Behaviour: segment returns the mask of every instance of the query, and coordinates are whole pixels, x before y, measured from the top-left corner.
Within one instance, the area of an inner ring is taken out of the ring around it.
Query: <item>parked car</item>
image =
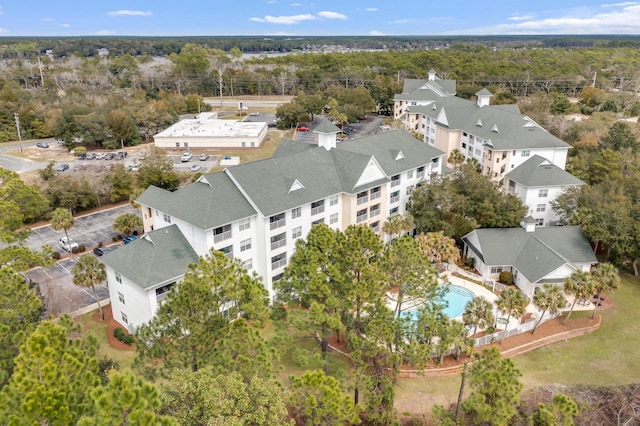
[[[308,132],[310,129],[304,126],[300,125],[295,129],[299,132]]]
[[[101,256],[110,252],[112,250],[106,247],[96,247],[95,249],[94,247],[93,253],[97,256]]]
[[[76,242],[72,239],[71,238],[67,239],[67,237],[63,237],[59,239],[59,241],[60,247],[64,250],[70,253],[73,249],[78,247],[78,243]]]
[[[200,155],[199,158],[200,161],[206,161],[209,157],[209,155],[205,153],[204,153]]]
[[[195,172],[199,171],[202,168],[200,164],[193,164],[190,169],[190,171]]]
[[[186,152],[182,154],[181,160],[182,162],[186,162],[190,161],[193,157],[193,154],[190,152]]]
[[[95,155],[95,159],[100,160],[100,159],[104,159],[105,158],[105,154],[103,153],[98,153]]]
[[[65,143],[65,141],[60,139],[58,139],[55,141],[59,144],[64,145]]]
[[[78,160],[85,160],[87,159],[87,155],[84,153],[80,153],[82,154],[78,154]]]
[[[124,152],[122,151],[117,153],[117,157],[120,159],[123,159],[127,157],[127,152]]]
[[[248,116],[260,116],[260,112],[252,112],[248,114],[250,115]]]
[[[123,240],[124,244],[128,244],[138,239],[138,237],[134,235],[130,235],[132,236],[127,236],[123,238]]]
[[[69,169],[69,164],[65,163],[62,163],[57,166],[55,170],[57,172],[63,172]]]
[[[49,145],[45,142],[38,142],[37,144],[36,142],[36,147],[43,148],[49,148]]]
[[[86,159],[89,160],[95,159],[96,158],[96,154],[94,153],[87,153],[86,155]]]
[[[278,121],[274,120],[268,123],[268,127],[274,128],[277,127],[277,122]]]
[[[116,154],[114,153],[108,153],[105,155],[105,159],[108,160],[113,160],[116,156]]]

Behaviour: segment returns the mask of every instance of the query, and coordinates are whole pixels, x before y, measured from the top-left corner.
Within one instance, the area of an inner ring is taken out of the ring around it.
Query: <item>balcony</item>
[[[359,196],[357,199],[357,205],[360,205],[365,203],[368,202],[368,196],[366,195],[364,196]]]
[[[275,250],[286,245],[286,238],[281,238],[283,239],[276,240],[271,242],[271,250]]]
[[[230,230],[215,234],[214,235],[214,243],[218,243],[219,242],[224,241],[231,238],[232,237],[232,233],[231,230]]]
[[[277,229],[281,227],[285,226],[286,222],[285,218],[283,218],[278,220],[270,222],[270,229],[272,230]]]
[[[321,206],[313,207],[311,210],[311,215],[316,215],[325,211],[325,209],[324,205],[319,205]]]
[[[390,198],[390,202],[391,204],[399,202],[399,194],[398,194],[396,195],[395,195]]]
[[[271,269],[274,270],[278,268],[283,267],[286,265],[286,258],[284,258],[279,260],[278,260],[271,263]]]
[[[360,223],[367,220],[368,216],[366,213],[365,214],[357,215],[356,220],[357,223]]]

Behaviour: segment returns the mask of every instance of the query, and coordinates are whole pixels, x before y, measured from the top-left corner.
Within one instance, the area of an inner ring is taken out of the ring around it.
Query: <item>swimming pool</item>
[[[445,306],[442,312],[450,318],[454,318],[457,317],[463,313],[467,302],[473,300],[474,294],[466,288],[455,285],[446,285],[446,291],[441,301]],[[403,312],[403,315],[409,315],[413,320],[417,319],[418,308]]]

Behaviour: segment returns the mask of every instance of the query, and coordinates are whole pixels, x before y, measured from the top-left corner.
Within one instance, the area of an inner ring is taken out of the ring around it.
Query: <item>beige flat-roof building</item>
[[[244,148],[259,147],[267,135],[268,125],[263,122],[247,122],[217,119],[217,113],[201,113],[195,118],[182,120],[154,136],[155,146],[165,148]]]

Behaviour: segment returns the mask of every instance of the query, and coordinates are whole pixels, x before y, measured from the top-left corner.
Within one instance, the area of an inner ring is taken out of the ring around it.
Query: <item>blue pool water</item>
[[[448,305],[443,309],[443,313],[447,315],[450,318],[455,318],[462,314],[467,303],[474,298],[474,294],[466,288],[454,285],[448,285],[442,301],[443,304]],[[403,312],[404,315],[409,315],[413,320],[417,319],[418,309]]]

